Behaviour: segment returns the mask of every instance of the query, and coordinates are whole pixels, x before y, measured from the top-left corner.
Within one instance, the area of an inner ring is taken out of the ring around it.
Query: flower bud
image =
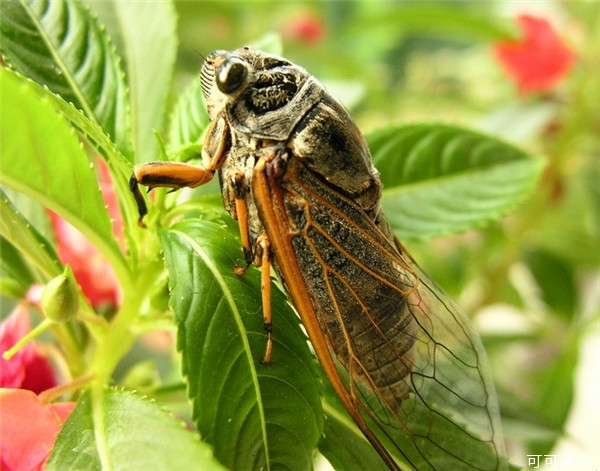
[[[64,272],[47,283],[42,294],[40,304],[43,311],[50,320],[57,322],[65,322],[76,316],[79,310],[79,287],[75,279],[70,266],[66,266]]]

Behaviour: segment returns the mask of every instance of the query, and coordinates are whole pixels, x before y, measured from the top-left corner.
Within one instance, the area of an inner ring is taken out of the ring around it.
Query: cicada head
[[[203,94],[207,105],[207,110],[212,121],[215,117],[224,106],[226,95],[221,92],[216,86],[216,68],[221,62],[219,58],[228,54],[227,51],[221,50],[217,50],[210,54],[204,61],[201,71],[201,85]]]
[[[232,51],[216,51],[209,55],[203,65],[201,73],[202,90],[207,103],[208,114],[212,119],[225,109],[228,115],[230,126],[253,136],[274,139],[286,139],[296,123],[308,109],[318,102],[322,94],[322,87],[303,69],[283,58],[257,51],[249,47],[245,47]]]

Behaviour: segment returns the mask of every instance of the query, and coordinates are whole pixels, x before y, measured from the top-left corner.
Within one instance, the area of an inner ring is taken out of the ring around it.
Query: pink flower
[[[301,13],[293,17],[287,24],[284,31],[284,35],[290,40],[295,41],[302,42],[313,45],[318,43],[323,39],[325,32],[325,26],[323,20],[315,14],[311,13]]]
[[[58,247],[58,254],[63,264],[71,266],[74,275],[84,294],[91,304],[96,307],[105,304],[116,306],[119,302],[121,294],[117,278],[111,265],[96,247],[79,231],[63,219],[54,213],[49,211],[50,221],[56,236]]]
[[[108,213],[113,223],[113,232],[123,251],[125,248],[124,223],[120,211],[117,197],[108,167],[104,160],[98,159],[97,164],[99,175],[99,184],[103,198],[107,208]]]
[[[52,227],[55,233],[58,247],[58,254],[63,264],[70,265],[77,281],[86,297],[94,307],[104,305],[117,306],[121,299],[121,292],[116,275],[112,267],[101,253],[87,238],[71,225],[53,212],[48,211]],[[103,161],[99,161],[100,175],[100,186],[109,214],[113,221],[113,231],[117,239],[124,247],[123,224],[113,186],[108,171]]]
[[[508,76],[514,80],[521,94],[549,91],[562,79],[568,74],[575,60],[575,54],[558,35],[547,20],[526,15],[522,15],[517,18],[523,37],[516,41],[505,41],[495,45],[495,55]]]
[[[50,454],[57,436],[61,429],[64,422],[75,406],[75,403],[66,403],[46,404],[33,392],[21,389],[0,389],[0,451],[1,460],[0,469],[4,471],[42,470],[44,465]]]
[[[19,388],[26,389],[38,394],[57,385],[54,372],[47,358],[40,353],[38,348],[34,342],[29,342],[7,361],[0,355],[0,388]],[[29,315],[27,305],[23,302],[18,305],[10,316],[4,320],[0,326],[0,354],[12,347],[26,334],[31,330]]]

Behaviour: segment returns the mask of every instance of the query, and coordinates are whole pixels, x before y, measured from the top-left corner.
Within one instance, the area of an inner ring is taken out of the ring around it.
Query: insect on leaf
[[[142,215],[146,204],[137,186],[180,188],[204,185],[218,172],[225,208],[238,223],[243,254],[237,280],[256,277],[249,268],[252,263],[261,267],[261,292],[266,344],[263,362],[284,376],[290,350],[282,355],[294,340],[279,330],[281,306],[270,282],[271,269],[277,274],[298,313],[322,367],[339,400],[376,451],[389,469],[448,470],[497,470],[506,468],[497,402],[489,365],[478,335],[452,300],[424,275],[394,235],[381,207],[382,183],[363,136],[342,105],[330,96],[314,77],[286,59],[246,47],[233,51],[217,51],[205,58],[200,81],[211,121],[204,141],[202,166],[177,163],[153,163],[136,167],[130,182]],[[243,428],[255,437],[243,441],[237,432],[226,443],[243,445],[241,453],[246,457],[248,443],[272,443],[266,411],[278,403],[290,414],[283,391],[264,399],[260,368],[251,361],[252,352],[260,351],[241,330],[244,309],[260,313],[260,306],[251,303],[252,293],[242,288],[246,282],[235,281],[236,290],[227,283],[237,278],[216,268],[236,263],[223,240],[206,240],[200,227],[192,233],[170,231],[182,247],[168,257],[180,330],[180,346],[196,349],[198,361],[219,363],[231,356],[241,360],[235,370],[223,362],[220,378],[210,377],[218,386],[210,397],[229,395],[230,405],[218,405],[231,414],[197,417],[199,423],[221,423],[234,417],[232,407],[256,403],[259,410],[256,426]],[[184,363],[192,394],[202,391],[187,359]],[[232,371],[246,383],[225,387]],[[190,323],[198,311],[203,313],[201,324]],[[265,453],[264,465],[271,467],[271,454]],[[195,265],[193,252],[205,268]],[[225,463],[234,467],[238,462],[229,460]],[[236,292],[244,293],[234,302]]]

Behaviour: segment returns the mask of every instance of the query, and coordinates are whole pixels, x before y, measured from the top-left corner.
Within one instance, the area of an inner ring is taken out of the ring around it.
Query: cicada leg
[[[270,243],[267,235],[263,235],[258,238],[255,260],[255,265],[261,267],[261,292],[263,311],[264,327],[267,337],[267,342],[265,352],[261,363],[266,364],[270,363],[272,350],[272,321],[271,298],[271,278]]]
[[[164,187],[176,190],[186,187],[194,188],[209,182],[213,177],[215,173],[224,163],[230,143],[230,131],[224,118],[220,117],[212,122],[208,130],[202,152],[203,164],[196,166],[180,162],[152,162],[135,166],[129,182],[131,190],[134,196],[138,207],[139,216],[138,225],[143,226],[142,218],[148,213],[144,197],[139,189],[139,185],[147,186],[149,191],[157,187]]]
[[[264,326],[267,336],[267,342],[265,352],[263,357],[260,363],[266,364],[270,363],[272,348],[272,321],[271,298],[271,279],[270,244],[267,236],[263,234],[257,240],[253,248],[251,244],[250,231],[248,221],[248,209],[246,197],[247,193],[244,174],[238,170],[230,173],[226,176],[230,186],[233,190],[233,194],[235,205],[235,218],[237,219],[245,258],[245,265],[236,267],[234,271],[238,275],[242,275],[252,263],[261,268],[261,292],[263,311]]]
[[[233,171],[226,176],[230,187],[233,191],[234,206],[235,212],[234,218],[238,221],[239,230],[245,259],[245,265],[236,267],[235,272],[238,275],[243,274],[254,260],[251,244],[248,217],[248,208],[246,198],[247,191],[246,187],[244,174],[240,171]]]
[[[142,218],[147,214],[147,209],[145,201],[139,189],[138,185],[147,186],[149,191],[157,187],[162,187],[171,188],[175,190],[185,187],[189,187],[193,188],[209,182],[213,177],[215,169],[209,168],[202,166],[195,166],[178,162],[170,162],[162,161],[138,165],[134,168],[134,172],[129,181],[130,189],[134,195],[138,207],[139,217],[138,224],[143,226]]]

